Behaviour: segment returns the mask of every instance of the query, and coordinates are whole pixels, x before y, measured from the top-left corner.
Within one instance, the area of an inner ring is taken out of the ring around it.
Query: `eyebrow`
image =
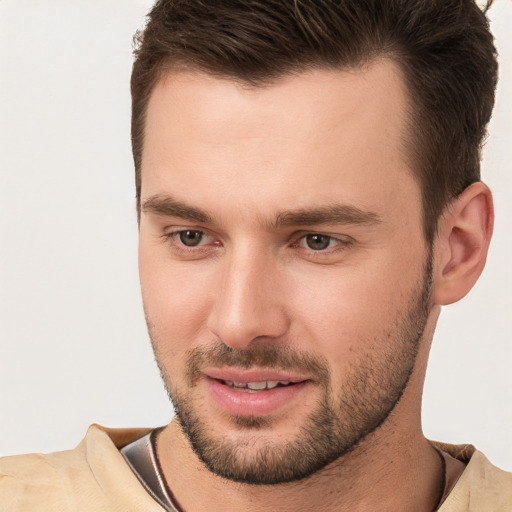
[[[350,205],[340,205],[336,204],[315,208],[308,208],[281,212],[277,217],[273,224],[275,228],[295,225],[310,226],[326,224],[369,225],[375,225],[381,223],[382,219],[377,213],[363,210]]]
[[[205,211],[177,200],[170,196],[157,195],[149,197],[142,205],[141,210],[145,213],[152,213],[158,215],[180,218],[196,222],[207,223],[212,221],[212,217]]]
[[[271,229],[277,229],[281,227],[298,226],[309,226],[333,224],[360,225],[375,225],[382,222],[381,217],[374,212],[366,211],[350,205],[343,205],[335,204],[313,208],[306,208],[294,210],[288,210],[280,212],[275,219],[268,224]],[[141,207],[142,212],[171,217],[176,217],[196,222],[205,223],[213,222],[213,217],[205,211],[197,207],[189,205],[168,195],[154,195],[144,201]]]

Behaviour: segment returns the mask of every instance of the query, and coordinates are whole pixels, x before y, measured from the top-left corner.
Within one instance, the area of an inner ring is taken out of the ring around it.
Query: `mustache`
[[[197,383],[201,376],[203,369],[209,367],[233,367],[243,369],[248,369],[255,367],[266,369],[276,369],[307,374],[309,378],[327,387],[330,375],[328,364],[324,357],[297,351],[286,346],[280,346],[266,342],[253,344],[246,349],[239,349],[230,347],[221,342],[208,347],[197,347],[187,352],[186,360],[186,377],[188,385],[192,387]]]

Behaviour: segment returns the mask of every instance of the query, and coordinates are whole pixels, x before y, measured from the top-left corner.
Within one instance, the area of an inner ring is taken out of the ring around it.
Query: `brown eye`
[[[186,246],[191,247],[199,246],[202,241],[204,236],[203,232],[200,231],[190,230],[179,231],[179,238],[181,243]]]
[[[305,237],[305,241],[308,248],[314,250],[318,251],[327,249],[331,243],[332,237],[326,235],[318,234],[310,234]]]

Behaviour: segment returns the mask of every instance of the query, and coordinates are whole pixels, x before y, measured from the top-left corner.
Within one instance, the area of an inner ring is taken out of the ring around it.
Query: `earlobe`
[[[434,258],[435,256],[433,299],[436,304],[443,305],[455,302],[463,298],[474,285],[484,268],[493,227],[494,215],[492,195],[488,187],[483,182],[478,182],[471,185],[448,205],[439,221],[438,232],[434,247]]]

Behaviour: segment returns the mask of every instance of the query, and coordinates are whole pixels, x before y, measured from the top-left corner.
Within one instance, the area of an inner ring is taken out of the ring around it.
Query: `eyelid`
[[[354,243],[354,239],[347,235],[324,233],[326,232],[310,231],[303,231],[294,237],[294,241],[291,246],[294,247],[309,259],[314,258],[318,260],[339,256],[349,248]],[[336,241],[335,245],[322,249],[317,249],[317,250],[307,247],[305,240],[309,235],[316,235],[328,237],[332,241]]]
[[[172,225],[168,225],[162,228],[162,232],[165,237],[176,235],[182,232],[189,231],[200,232],[210,237],[208,230],[202,227],[194,225],[180,224],[174,224]]]
[[[179,253],[186,254],[198,253],[201,251],[207,251],[217,246],[221,245],[220,242],[216,242],[216,237],[211,234],[206,230],[198,227],[188,226],[173,226],[166,229],[162,236],[165,242],[170,244],[175,251]],[[204,243],[202,239],[201,244],[194,246],[188,246],[182,243],[179,239],[179,235],[187,231],[199,232],[207,239]]]
[[[341,243],[349,243],[353,242],[353,238],[348,235],[329,233],[328,232],[316,231],[310,230],[312,231],[302,231],[294,235],[294,239],[298,242],[304,239],[309,236],[316,235],[330,238],[330,239],[338,241]]]
[[[191,256],[209,252],[223,245],[218,236],[201,227],[191,226],[168,226],[162,236],[165,242],[171,245],[175,252]],[[310,230],[312,231],[301,230],[300,232],[295,232],[292,236],[290,247],[300,250],[304,254],[308,254],[308,257],[324,258],[344,251],[355,241],[350,236],[337,233],[336,234]],[[306,246],[305,238],[312,235],[317,235],[329,238],[331,243],[335,242],[333,246],[328,247],[324,249],[313,249]],[[205,239],[195,246],[188,246],[180,241],[179,235],[187,231],[200,232]]]

